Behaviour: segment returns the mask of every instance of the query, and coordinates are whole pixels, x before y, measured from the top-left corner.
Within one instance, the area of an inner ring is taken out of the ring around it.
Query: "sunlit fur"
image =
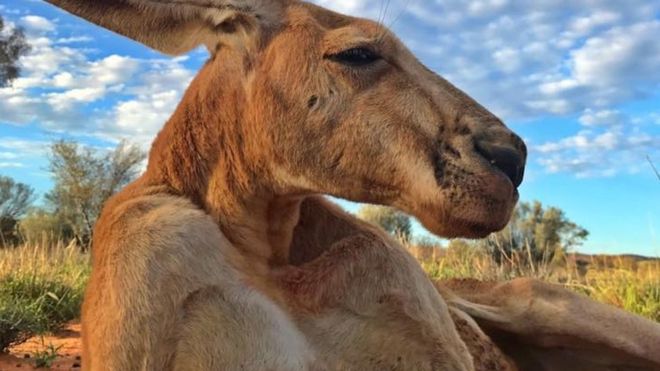
[[[93,268],[83,307],[83,367],[89,370],[305,370],[340,369],[461,370],[488,369],[492,363],[504,371],[516,367],[466,314],[467,308],[449,307],[414,259],[380,230],[354,218],[319,195],[328,194],[358,201],[390,204],[416,215],[431,231],[444,236],[482,236],[505,225],[518,197],[513,182],[475,150],[475,141],[488,141],[510,149],[524,161],[525,145],[492,114],[424,66],[388,31],[372,21],[349,17],[296,1],[218,0],[48,0],[55,5],[158,50],[174,55],[204,44],[212,54],[186,92],[183,99],[153,144],[146,173],[107,203],[94,231]],[[350,67],[326,57],[358,45],[376,51],[383,58],[363,67]],[[479,349],[485,346],[492,350],[486,363]]]

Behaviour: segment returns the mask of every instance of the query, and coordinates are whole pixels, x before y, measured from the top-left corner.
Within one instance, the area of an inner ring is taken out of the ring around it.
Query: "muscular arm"
[[[416,260],[383,231],[348,214],[323,198],[312,198],[303,202],[300,220],[294,234],[290,260],[292,265],[278,272],[278,279],[289,297],[294,317],[303,332],[321,355],[328,355],[329,368],[364,370],[380,369],[451,370],[473,370],[471,357],[455,328],[446,305]]]

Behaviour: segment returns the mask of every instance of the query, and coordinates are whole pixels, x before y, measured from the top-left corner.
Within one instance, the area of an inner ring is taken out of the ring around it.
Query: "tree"
[[[403,213],[393,208],[384,206],[372,205],[366,205],[361,207],[357,214],[359,218],[370,222],[380,226],[386,231],[391,234],[407,241],[410,240],[411,234],[411,224],[410,217]]]
[[[17,239],[16,230],[16,226],[19,218],[23,216],[34,199],[34,191],[29,185],[14,181],[11,177],[0,176],[0,246],[4,247],[10,244],[15,243]]]
[[[19,75],[20,69],[17,63],[20,57],[26,54],[30,49],[22,29],[20,28],[14,28],[10,30],[5,30],[5,23],[0,15],[0,87],[4,87]]]
[[[62,140],[53,143],[50,148],[49,167],[55,184],[53,190],[46,195],[46,200],[60,217],[68,223],[75,237],[83,248],[88,247],[92,237],[93,227],[99,215],[106,200],[137,176],[140,170],[140,166],[146,156],[142,150],[123,141],[113,150],[106,153],[102,153],[95,149],[83,146],[75,142]]]
[[[511,220],[504,230],[493,234],[477,244],[489,250],[497,262],[501,263],[515,255],[522,256],[533,262],[552,261],[556,256],[582,244],[588,236],[588,231],[567,218],[563,211],[555,207],[544,208],[540,202],[536,201],[532,203],[521,202],[515,209]]]

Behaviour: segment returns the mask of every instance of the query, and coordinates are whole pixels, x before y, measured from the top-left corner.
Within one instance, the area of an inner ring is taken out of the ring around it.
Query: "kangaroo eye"
[[[382,58],[380,55],[369,49],[364,47],[356,47],[334,54],[326,56],[326,58],[335,62],[343,64],[354,67],[359,67],[368,65],[377,61]]]

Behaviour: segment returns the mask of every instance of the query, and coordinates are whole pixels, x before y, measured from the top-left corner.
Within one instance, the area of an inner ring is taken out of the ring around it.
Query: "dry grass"
[[[55,279],[75,285],[80,284],[86,277],[89,272],[89,255],[82,253],[73,242],[68,244],[59,241],[51,244],[32,243],[14,248],[0,249],[0,278],[8,275],[37,276],[46,279]]]
[[[583,257],[576,261],[575,256],[569,255],[550,262],[531,264],[524,259],[514,259],[508,264],[497,264],[488,253],[475,248],[465,249],[443,249],[436,247],[408,245],[408,249],[421,263],[430,276],[437,279],[470,278],[492,281],[501,281],[519,277],[533,277],[549,282],[561,284],[573,290],[587,295],[594,299],[626,310],[660,322],[660,260],[638,261],[629,257]]]

